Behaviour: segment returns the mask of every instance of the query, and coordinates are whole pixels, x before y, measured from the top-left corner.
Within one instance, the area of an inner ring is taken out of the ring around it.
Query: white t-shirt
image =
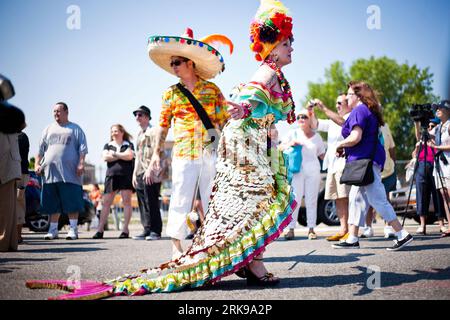
[[[322,166],[322,170],[328,170],[329,173],[335,173],[344,169],[345,165],[345,158],[340,158],[336,157],[336,148],[339,143],[344,140],[341,133],[342,131],[342,127],[338,125],[333,121],[328,119],[318,119],[318,126],[317,130],[323,132],[328,132],[327,141],[327,151],[324,158]],[[350,113],[347,114],[342,117],[346,120],[349,117]]]
[[[444,146],[449,146],[450,144],[450,136],[449,132],[450,126],[450,120],[448,120],[442,125],[441,130],[441,145]],[[445,165],[441,160],[439,161],[441,170],[442,170],[442,174],[443,178],[450,178],[450,152],[446,152],[442,153],[444,154],[449,164]],[[431,134],[435,136],[436,136],[436,130],[441,127],[440,126],[436,126],[430,133]],[[434,174],[436,176],[437,176],[436,169],[435,167]]]
[[[82,185],[82,177],[77,175],[77,168],[81,154],[87,155],[88,151],[86,139],[84,132],[77,124],[70,122],[64,125],[60,125],[55,122],[48,126],[43,132],[39,147],[39,154],[43,160],[41,165],[44,169],[44,183],[54,183],[61,182]]]
[[[326,150],[324,142],[319,134],[315,134],[310,138],[306,137],[301,129],[295,129],[290,132],[286,140],[286,142],[296,139],[302,141],[302,163],[301,172],[315,172],[320,173],[320,163],[318,157],[323,154],[324,154]]]

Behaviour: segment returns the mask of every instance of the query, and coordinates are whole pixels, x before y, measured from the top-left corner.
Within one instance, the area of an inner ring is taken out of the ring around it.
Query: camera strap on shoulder
[[[220,137],[217,131],[211,121],[211,120],[201,104],[200,103],[194,96],[191,92],[180,83],[179,84],[178,82],[177,87],[188,99],[194,108],[196,112],[200,118],[210,137],[210,141],[214,144],[218,144],[219,137]],[[214,134],[212,134],[212,130],[210,129],[214,129]]]
[[[443,124],[441,123],[436,127],[435,136],[435,143],[437,146],[441,145],[442,141],[442,132]]]

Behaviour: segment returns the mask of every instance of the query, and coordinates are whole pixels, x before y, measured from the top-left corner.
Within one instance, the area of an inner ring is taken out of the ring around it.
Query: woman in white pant
[[[373,159],[373,165],[374,181],[366,186],[352,186],[349,196],[349,218],[350,234],[346,241],[333,245],[333,248],[359,248],[358,233],[360,227],[364,226],[366,216],[369,205],[373,207],[394,230],[397,237],[393,246],[387,249],[393,251],[400,250],[413,240],[412,236],[404,229],[398,220],[394,211],[386,196],[385,190],[381,180],[381,174],[386,158],[384,148],[378,139],[380,126],[384,125],[380,104],[372,88],[364,82],[350,82],[348,86],[347,101],[352,111],[342,128],[342,135],[345,139],[337,145],[337,155],[344,156],[344,148],[347,163],[363,159]]]
[[[293,174],[292,183],[296,197],[299,202],[305,195],[305,202],[307,217],[308,237],[310,240],[318,238],[313,230],[316,226],[318,194],[319,193],[321,176],[320,175],[321,168],[319,158],[323,160],[325,153],[325,146],[321,136],[312,130],[311,125],[310,112],[305,109],[299,112],[297,117],[299,128],[293,131],[289,136],[287,141],[280,146],[281,150],[293,146],[298,145],[302,145],[302,162],[300,171]],[[298,209],[293,212],[293,218],[289,226],[289,230],[285,235],[285,240],[292,240],[294,237],[294,230],[297,222],[298,214]]]

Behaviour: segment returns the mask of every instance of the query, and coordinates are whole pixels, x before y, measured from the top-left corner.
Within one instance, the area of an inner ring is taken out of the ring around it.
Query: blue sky
[[[225,48],[218,48],[225,58],[226,71],[214,79],[226,96],[235,84],[247,81],[258,66],[248,46],[248,27],[259,5],[257,0],[232,0],[228,1],[184,0],[161,1],[151,0],[0,0],[0,72],[12,80],[17,94],[10,102],[25,110],[28,126],[25,131],[30,138],[32,156],[36,153],[41,132],[52,120],[52,107],[56,101],[66,101],[70,109],[70,120],[79,124],[86,132],[89,149],[88,161],[102,166],[101,151],[109,136],[109,129],[112,124],[121,123],[133,134],[138,133],[131,111],[142,104],[149,106],[153,113],[152,125],[157,125],[162,92],[178,80],[154,65],[148,57],[146,47],[148,37],[152,35],[181,35],[187,27],[192,27],[197,38],[216,33],[222,33],[232,39],[236,50],[231,57]],[[285,68],[285,73],[291,84],[296,102],[305,97],[308,82],[323,79],[325,69],[334,61],[343,61],[347,68],[355,59],[385,55],[398,61],[417,65],[421,68],[429,67],[435,76],[434,89],[436,95],[446,96],[450,51],[450,23],[448,17],[450,10],[450,1],[444,0],[319,0],[313,1],[285,0],[284,4],[290,9],[294,20],[294,46],[293,63]],[[368,30],[366,23],[369,16],[366,8],[375,4],[381,9],[381,30]],[[69,30],[65,24],[70,15],[66,12],[69,5],[77,5],[81,11],[81,30]],[[279,127],[282,137],[289,128],[283,123]]]

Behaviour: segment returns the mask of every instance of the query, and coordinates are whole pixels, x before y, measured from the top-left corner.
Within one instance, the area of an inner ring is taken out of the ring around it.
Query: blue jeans
[[[443,217],[442,211],[443,207],[443,203],[436,190],[435,183],[433,176],[433,171],[434,167],[433,163],[421,161],[418,166],[415,182],[416,182],[416,194],[417,210],[417,214],[421,216],[427,216],[429,212],[430,198],[433,197],[434,210],[438,218]]]

